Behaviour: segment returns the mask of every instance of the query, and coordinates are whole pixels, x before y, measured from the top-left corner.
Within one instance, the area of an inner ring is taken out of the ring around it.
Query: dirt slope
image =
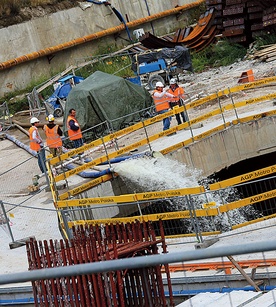
[[[79,2],[83,2],[81,1],[67,0],[63,0],[56,3],[41,5],[34,7],[29,6],[25,7],[15,6],[17,5],[11,6],[12,5],[5,7],[0,5],[0,28],[2,28],[28,21],[29,20],[47,15],[54,13],[58,11],[69,9],[73,7],[79,6]],[[47,1],[48,3],[53,2],[57,2],[54,0],[52,1]]]

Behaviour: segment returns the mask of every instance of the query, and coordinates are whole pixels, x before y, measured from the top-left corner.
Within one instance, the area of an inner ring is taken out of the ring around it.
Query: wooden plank
[[[268,47],[262,50],[258,51],[255,52],[254,56],[259,57],[260,57],[271,52],[272,51],[276,50],[276,44],[274,44],[270,47]]]
[[[276,56],[272,56],[274,57],[271,57],[267,59],[266,58],[266,62],[270,62],[276,60]]]

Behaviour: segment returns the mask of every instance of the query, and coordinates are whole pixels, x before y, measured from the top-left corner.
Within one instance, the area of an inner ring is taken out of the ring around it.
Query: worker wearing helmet
[[[45,155],[45,151],[42,138],[41,137],[38,130],[39,119],[35,117],[32,117],[30,121],[31,125],[32,125],[29,130],[30,143],[30,147],[32,150],[37,152],[38,161],[38,165],[42,173],[44,173],[46,172],[46,168],[45,161],[46,160]]]
[[[80,126],[76,118],[76,111],[75,109],[71,109],[70,108],[69,113],[67,120],[68,135],[70,140],[73,141],[74,147],[77,148],[82,146],[83,144],[82,134]]]
[[[55,118],[51,113],[46,119],[48,120],[48,124],[44,125],[43,130],[45,131],[46,137],[46,143],[49,148],[50,153],[55,157],[55,156],[63,154],[62,153],[62,141],[61,137],[63,133],[59,126],[60,125],[55,124],[54,122]]]
[[[170,99],[175,97],[175,96],[165,91],[164,90],[164,86],[162,82],[157,82],[156,85],[156,87],[152,95],[157,113],[162,114],[166,112],[170,109],[169,100]],[[163,131],[167,130],[170,128],[170,124],[171,118],[169,117],[167,117],[163,119]]]
[[[182,99],[186,98],[185,97],[184,93],[184,89],[177,84],[177,80],[174,78],[173,77],[170,81],[170,85],[168,90],[167,92],[177,97],[170,100],[170,107],[172,108],[176,106],[182,106]],[[180,116],[181,115],[184,124],[185,121],[186,123],[186,118],[184,112],[180,112],[180,113],[175,114],[178,125],[182,124]]]

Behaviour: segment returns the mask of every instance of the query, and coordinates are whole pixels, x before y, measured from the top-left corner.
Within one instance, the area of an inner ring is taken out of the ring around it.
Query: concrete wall
[[[259,120],[233,126],[221,132],[193,144],[170,154],[166,156],[176,160],[177,160],[194,168],[203,170],[203,176],[208,176],[238,162],[255,157],[274,152],[276,148],[276,117],[261,118]]]
[[[188,146],[166,155],[167,158],[174,159],[195,169],[201,170],[203,171],[202,176],[207,177],[229,166],[241,161],[273,152],[275,152],[276,146],[276,117],[269,117],[246,123],[237,125],[230,127],[223,131]],[[112,185],[115,196],[116,195],[132,193],[120,178],[112,180]],[[256,165],[254,169],[258,169],[258,165]]]
[[[117,26],[122,25],[118,19],[108,6],[92,4],[90,7],[84,10],[78,7],[63,11],[58,12],[48,16],[34,19],[28,22],[0,29],[0,63],[41,50],[61,44],[101,31]],[[47,79],[68,67],[75,64],[77,59],[93,56],[100,45],[116,44],[119,48],[129,44],[126,41],[128,37],[125,31],[121,31],[120,37],[115,39],[113,35],[108,37],[88,42],[56,53],[51,55],[52,59],[46,56],[11,67],[0,71],[0,95],[2,96],[7,93],[17,90],[23,89],[31,83]],[[115,0],[110,2],[121,14],[125,20],[129,22],[171,9],[178,5],[182,5],[197,2],[193,0],[168,0],[164,1],[152,0],[133,0],[129,1],[121,0]],[[158,35],[175,31],[177,28],[187,26],[189,17],[189,10],[184,13],[167,17],[161,20],[156,20],[151,22],[137,27],[149,31]],[[134,38],[133,32],[134,28],[130,31]]]

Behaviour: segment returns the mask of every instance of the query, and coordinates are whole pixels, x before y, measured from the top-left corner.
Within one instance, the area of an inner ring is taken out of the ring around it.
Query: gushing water
[[[141,191],[158,191],[166,189],[175,189],[187,187],[194,187],[199,185],[197,180],[200,180],[202,172],[197,170],[188,168],[187,166],[178,162],[164,157],[160,155],[160,156],[154,158],[146,156],[142,158],[138,158],[128,159],[114,166],[114,171],[119,174],[121,178],[136,185],[141,187]]]
[[[203,182],[208,185],[206,179],[202,177],[202,171],[191,168],[174,160],[165,157],[160,154],[155,157],[144,156],[144,157],[129,159],[114,165],[114,171],[119,174],[132,193],[141,192],[158,191],[174,189],[187,188],[200,186],[199,182]],[[231,228],[231,224],[233,225],[242,223],[246,221],[248,215],[257,215],[251,207],[229,211],[227,216],[222,214],[215,217],[210,226],[210,218],[198,218],[202,231],[209,231],[216,230],[227,231]],[[217,207],[229,202],[240,199],[237,191],[233,188],[229,188],[219,193],[207,191],[207,193],[193,196],[192,201],[194,209],[202,209],[202,205],[205,203],[215,202]],[[169,204],[172,211],[184,210],[188,210],[189,205],[184,198],[174,198]],[[185,220],[187,231],[192,231],[192,225]]]

